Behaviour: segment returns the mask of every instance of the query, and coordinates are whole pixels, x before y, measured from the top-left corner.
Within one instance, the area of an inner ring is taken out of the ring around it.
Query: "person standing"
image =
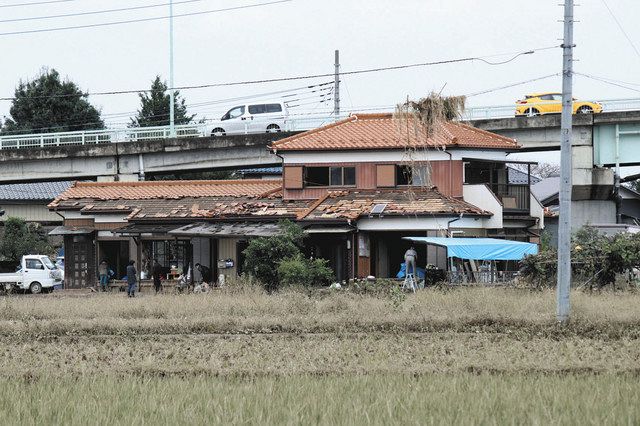
[[[406,276],[413,274],[415,280],[416,276],[416,268],[417,252],[412,245],[405,253],[404,257],[405,263],[405,272]]]
[[[154,286],[157,295],[162,290],[161,276],[162,272],[162,266],[158,263],[157,259],[154,259],[154,261],[152,269],[152,274]]]
[[[130,260],[126,269],[127,275],[128,290],[127,288],[128,297],[135,297],[135,293],[137,281],[137,271],[135,267],[135,260]]]
[[[202,277],[202,280],[204,283],[211,284],[212,276],[212,274],[210,268],[204,265],[199,264],[201,263],[196,263],[195,267],[200,273]]]
[[[108,264],[106,260],[102,260],[98,268],[98,276],[101,289],[104,292],[108,291],[107,290],[109,279],[109,268]]]

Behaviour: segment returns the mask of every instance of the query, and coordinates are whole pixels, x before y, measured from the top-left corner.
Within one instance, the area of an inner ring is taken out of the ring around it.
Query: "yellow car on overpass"
[[[516,116],[535,116],[543,114],[561,113],[562,107],[562,94],[557,92],[546,92],[544,93],[537,93],[526,95],[524,100],[518,100],[516,103]],[[603,109],[601,104],[596,102],[584,101],[579,101],[573,98],[573,114],[586,114],[601,113]]]

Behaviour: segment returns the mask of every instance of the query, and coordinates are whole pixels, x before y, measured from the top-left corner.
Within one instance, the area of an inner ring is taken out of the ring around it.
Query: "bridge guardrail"
[[[28,149],[37,148],[131,142],[150,140],[165,139],[170,137],[170,126],[158,126],[153,127],[97,130],[51,133],[0,136],[0,149]],[[348,116],[346,115],[337,117],[323,114],[315,115],[310,115],[304,116],[289,116],[285,122],[285,131],[305,131],[325,125]],[[509,118],[515,116],[516,103],[509,105],[467,108],[461,120],[466,121],[488,119]],[[640,110],[640,99],[617,99],[596,101],[603,106],[603,112],[610,112]],[[179,125],[175,126],[177,138],[189,138],[206,136],[211,127],[211,123],[197,123],[195,124]],[[250,134],[246,127],[244,131],[229,134]]]

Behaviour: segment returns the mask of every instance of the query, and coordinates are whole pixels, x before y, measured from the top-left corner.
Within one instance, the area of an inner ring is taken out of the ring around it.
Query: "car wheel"
[[[213,137],[216,137],[225,136],[226,134],[225,130],[221,128],[214,128],[211,133],[212,138]]]
[[[577,109],[577,113],[580,114],[592,114],[593,112],[593,108],[587,105],[583,105]]]
[[[525,110],[525,115],[531,117],[540,115],[540,113],[538,109],[536,108],[527,108],[529,109]]]
[[[281,132],[281,127],[276,124],[269,124],[266,129],[266,133],[274,133]]]
[[[38,282],[33,282],[30,287],[30,290],[32,294],[39,294],[41,293],[43,289],[41,284]]]

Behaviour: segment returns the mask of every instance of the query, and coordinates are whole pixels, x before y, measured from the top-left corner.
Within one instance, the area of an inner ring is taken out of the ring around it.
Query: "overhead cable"
[[[169,19],[172,17],[168,15],[166,16],[132,19],[126,20],[89,24],[70,26],[14,31],[0,33],[0,36],[6,36],[47,32],[61,31],[77,29],[93,28],[134,23],[154,21],[159,20]],[[216,9],[203,11],[174,14],[173,18],[210,14],[258,7],[290,2],[294,0],[275,0],[269,2],[247,5]]]
[[[17,3],[4,5],[0,5],[0,8],[8,8],[17,7],[30,6],[47,4],[58,3],[62,3],[74,1],[76,0],[47,0],[45,1],[40,1],[28,3]]]
[[[172,87],[167,90],[188,90],[210,88],[248,85],[301,80],[334,77],[335,73],[316,74],[255,80],[251,80],[184,86]],[[420,67],[469,62],[483,59],[488,56],[480,56],[476,57],[470,57],[410,64],[357,70],[353,71],[341,72],[341,76],[355,75]],[[110,91],[87,93],[86,96],[118,95],[122,94],[141,93],[151,92],[151,89],[140,89],[136,90],[130,90]],[[77,96],[74,94],[61,94],[59,95],[53,95],[39,96],[43,98],[68,97]],[[0,101],[12,101],[15,97],[2,97]],[[532,51],[547,50],[549,47],[543,48],[530,50]],[[515,56],[520,56],[520,53]]]
[[[5,19],[0,20],[0,23],[21,22],[26,21],[30,21],[62,18],[82,16],[102,14],[138,10],[169,6],[171,3],[156,3],[156,4],[136,6],[120,8],[99,10],[95,11],[77,12],[64,14],[41,16]],[[178,1],[174,1],[173,5],[192,3],[205,1],[207,0],[182,0]]]

